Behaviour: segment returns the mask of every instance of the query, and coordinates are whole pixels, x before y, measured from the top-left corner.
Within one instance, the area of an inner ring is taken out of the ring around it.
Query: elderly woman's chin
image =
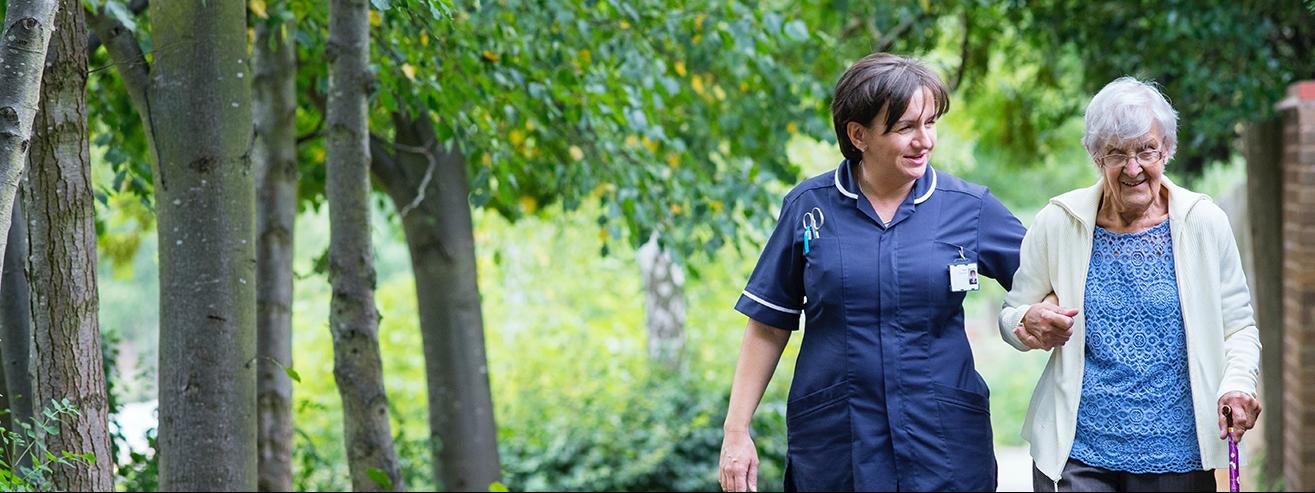
[[[1139,211],[1148,209],[1154,201],[1154,191],[1158,189],[1158,184],[1147,178],[1129,179],[1125,177],[1118,181],[1115,190],[1118,198],[1117,202],[1125,211]]]

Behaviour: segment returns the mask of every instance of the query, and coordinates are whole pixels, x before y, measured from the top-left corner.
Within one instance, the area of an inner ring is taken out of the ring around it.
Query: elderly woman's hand
[[[1225,405],[1231,410],[1234,426],[1234,437],[1236,441],[1240,441],[1244,433],[1255,426],[1257,418],[1261,412],[1261,406],[1257,399],[1245,392],[1235,391],[1224,394],[1218,401],[1217,407],[1218,413],[1218,421],[1220,429],[1220,439],[1227,439],[1227,425],[1224,411]]]
[[[1046,350],[1061,346],[1072,336],[1073,317],[1079,313],[1077,309],[1058,307],[1056,296],[1052,293],[1046,297],[1044,301],[1032,305],[1024,316],[1019,326],[1014,329],[1014,333],[1029,348]]]
[[[725,431],[719,466],[719,479],[723,491],[732,492],[757,491],[757,481],[759,461],[753,441],[747,431]]]

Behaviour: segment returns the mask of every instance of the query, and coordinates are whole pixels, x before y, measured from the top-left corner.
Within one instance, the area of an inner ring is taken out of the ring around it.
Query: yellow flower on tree
[[[519,199],[520,208],[527,214],[533,214],[537,209],[537,199],[527,195],[522,195]]]
[[[250,0],[248,5],[251,12],[261,19],[267,19],[268,17],[266,9],[266,4],[265,0]]]

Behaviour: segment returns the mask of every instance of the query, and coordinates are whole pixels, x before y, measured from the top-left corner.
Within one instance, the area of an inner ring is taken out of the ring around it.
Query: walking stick
[[[1239,455],[1237,445],[1234,436],[1234,427],[1231,409],[1228,405],[1221,408],[1226,418],[1227,432],[1227,437],[1229,444],[1229,466],[1230,492],[1240,492],[1239,477]]]

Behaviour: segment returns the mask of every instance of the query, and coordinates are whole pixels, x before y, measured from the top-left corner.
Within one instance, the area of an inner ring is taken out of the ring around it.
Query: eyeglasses
[[[1109,168],[1124,166],[1130,158],[1135,158],[1138,164],[1143,167],[1152,165],[1158,162],[1165,153],[1156,149],[1142,151],[1130,156],[1122,153],[1112,153],[1096,159],[1097,164],[1103,168]]]

